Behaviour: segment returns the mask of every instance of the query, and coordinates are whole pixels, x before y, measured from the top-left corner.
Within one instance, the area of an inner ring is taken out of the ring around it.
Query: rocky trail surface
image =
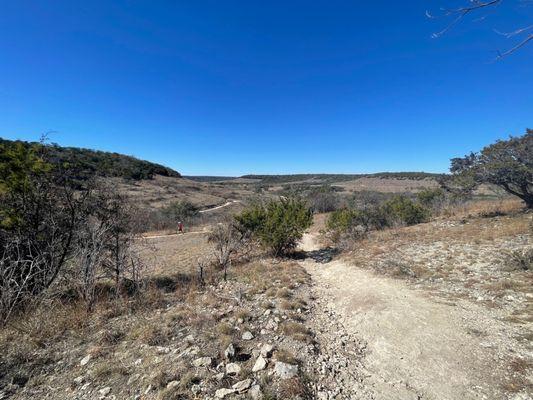
[[[312,234],[306,234],[300,245],[310,256],[301,263],[311,275],[314,281],[315,307],[311,323],[320,345],[320,351],[313,368],[318,379],[313,385],[319,399],[509,399],[530,399],[530,393],[505,394],[503,387],[507,357],[516,350],[510,345],[514,333],[510,327],[476,304],[461,302],[451,305],[440,302],[423,291],[412,289],[403,281],[381,276],[339,260],[329,261],[328,256],[320,258],[321,251]]]

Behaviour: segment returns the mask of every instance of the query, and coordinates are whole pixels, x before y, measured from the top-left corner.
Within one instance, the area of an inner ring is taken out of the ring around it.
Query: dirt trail
[[[505,348],[508,333],[504,324],[487,315],[482,309],[473,304],[453,306],[437,302],[424,292],[411,289],[402,281],[376,275],[341,261],[321,264],[309,259],[301,262],[314,279],[317,302],[315,313],[314,327],[325,353],[323,365],[341,363],[341,368],[337,368],[337,382],[325,382],[320,398],[376,399],[506,399],[501,389],[502,363],[500,349]],[[318,247],[312,235],[308,234],[303,238],[301,246],[305,251],[317,251]]]
[[[219,209],[223,208],[236,203],[240,203],[240,200],[231,200],[221,205],[217,206],[202,210],[199,211],[199,213],[204,213],[213,211]]]
[[[208,231],[204,229],[205,230],[197,231],[193,231],[181,233],[165,234],[156,235],[152,235],[142,236],[146,239],[153,239],[170,237],[177,236],[184,234],[204,234],[210,232]],[[205,213],[213,211],[241,202],[240,200],[231,200],[221,205],[202,210],[199,211],[199,213]]]

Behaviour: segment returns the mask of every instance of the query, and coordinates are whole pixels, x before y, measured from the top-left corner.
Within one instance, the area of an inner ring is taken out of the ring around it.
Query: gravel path
[[[513,327],[499,320],[485,308],[468,302],[461,302],[454,306],[437,302],[425,292],[409,288],[405,282],[381,276],[347,264],[341,260],[323,264],[308,259],[300,262],[313,277],[316,302],[312,323],[321,348],[315,367],[315,372],[319,378],[315,385],[319,398],[330,399],[529,399],[531,394],[524,393],[507,396],[503,391],[504,380],[508,380],[506,366],[510,356],[514,355]],[[309,234],[304,237],[301,247],[306,251],[314,251],[318,249],[313,236]]]

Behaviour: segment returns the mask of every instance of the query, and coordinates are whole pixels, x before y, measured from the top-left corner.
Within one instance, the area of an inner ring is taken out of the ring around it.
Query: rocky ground
[[[161,287],[141,304],[106,305],[78,326],[72,314],[68,320],[56,320],[55,326],[32,327],[24,333],[20,325],[2,332],[1,342],[2,348],[0,398],[30,399],[185,399],[246,398],[312,398],[306,361],[316,352],[316,345],[305,323],[310,313],[309,300],[309,277],[296,263],[288,261],[260,260],[235,266],[228,282],[209,283],[202,287],[168,280],[160,283]],[[71,313],[82,311],[70,309]]]
[[[322,398],[361,399],[528,399],[533,397],[533,377],[532,274],[516,264],[516,254],[524,254],[531,249],[530,215],[519,213],[513,215],[443,221],[375,233],[365,240],[355,244],[352,251],[338,256],[331,262],[323,257],[302,261],[301,265],[312,275],[316,300],[311,325],[323,354],[313,363],[318,370],[330,370],[330,374],[321,378],[315,386]],[[304,237],[303,245],[311,255],[331,253],[320,249],[317,233]]]
[[[79,304],[52,300],[0,332],[0,399],[245,399],[530,399],[532,390],[532,275],[515,264],[514,254],[531,247],[530,218],[526,213],[482,218],[440,220],[413,227],[376,232],[346,253],[319,245],[318,227],[302,240],[302,252],[296,260],[279,261],[255,254],[231,267],[228,283],[221,280],[220,271],[206,270],[204,285],[199,283],[196,263],[209,248],[202,233],[152,239],[146,250],[150,288],[142,297],[119,300],[103,298],[94,312],[88,314]]]

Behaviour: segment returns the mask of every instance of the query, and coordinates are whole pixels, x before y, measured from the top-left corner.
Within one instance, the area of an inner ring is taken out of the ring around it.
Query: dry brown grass
[[[298,360],[294,355],[293,353],[286,349],[277,349],[274,354],[274,358],[279,361],[282,362],[290,364],[298,364]]]
[[[365,268],[371,268],[378,272],[424,284],[448,299],[468,299],[478,301],[490,308],[505,308],[512,312],[522,310],[512,318],[521,324],[526,320],[525,315],[527,305],[524,299],[533,294],[533,275],[526,269],[516,266],[516,260],[511,256],[519,253],[527,266],[528,260],[521,254],[528,254],[526,250],[533,248],[533,215],[524,213],[519,202],[513,200],[502,202],[485,202],[473,203],[464,215],[469,216],[434,221],[409,227],[389,229],[370,233],[368,237],[356,243],[355,247],[347,256],[353,264]]]
[[[311,395],[306,385],[302,382],[301,378],[296,377],[294,378],[288,379],[281,382],[279,386],[279,395],[281,399],[310,399]]]
[[[171,332],[165,327],[158,326],[154,325],[154,321],[145,320],[131,333],[131,337],[137,340],[142,343],[152,346],[161,346],[165,344],[170,340]]]
[[[198,270],[198,260],[210,253],[212,246],[207,240],[207,236],[201,233],[192,235],[192,233],[179,236],[180,237],[172,236],[147,240],[139,244],[141,256],[145,264],[149,267],[148,274],[155,276],[159,275],[166,276],[171,276],[176,273],[187,274],[197,274]]]
[[[310,277],[297,262],[268,259],[257,259],[248,263],[238,263],[230,268],[228,283],[220,283],[220,271],[211,271],[214,284],[201,285],[196,274],[196,256],[204,256],[209,250],[202,235],[164,238],[156,243],[156,252],[144,249],[152,255],[144,260],[149,264],[152,256],[156,267],[149,268],[143,291],[134,296],[115,299],[112,292],[100,299],[92,313],[87,313],[82,304],[75,301],[62,303],[58,300],[21,318],[16,328],[0,330],[0,375],[9,378],[15,373],[31,377],[30,384],[45,390],[40,382],[48,382],[49,365],[56,365],[53,372],[56,386],[65,385],[72,389],[79,389],[72,382],[79,374],[79,361],[87,355],[91,356],[90,364],[91,376],[98,385],[111,385],[117,398],[129,398],[127,381],[129,376],[142,375],[149,371],[154,374],[143,385],[153,384],[153,395],[162,399],[183,398],[191,395],[190,386],[195,382],[197,371],[189,376],[185,371],[191,371],[191,359],[203,356],[213,357],[216,363],[223,361],[223,352],[230,343],[245,347],[250,353],[252,344],[241,340],[241,333],[247,329],[257,334],[257,318],[265,312],[258,308],[273,309],[285,301],[287,309],[294,310],[305,307],[306,303],[299,299],[301,285],[309,282]],[[296,340],[308,341],[310,334],[299,325],[288,329]],[[254,359],[244,362],[240,378],[249,376]],[[295,362],[294,357],[279,350],[279,357],[288,362]],[[288,313],[288,317],[294,321],[304,322],[301,315]],[[179,380],[179,387],[167,389],[169,380]],[[203,382],[214,385],[211,375],[202,378]],[[264,292],[272,294],[271,302],[265,299]],[[293,344],[305,346],[293,340]]]

